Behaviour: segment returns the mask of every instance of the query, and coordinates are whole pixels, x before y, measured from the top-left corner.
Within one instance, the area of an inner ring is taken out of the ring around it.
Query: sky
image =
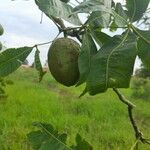
[[[0,39],[5,46],[9,48],[10,47],[11,47],[32,46],[39,43],[49,41],[53,39],[57,34],[57,29],[50,19],[49,19],[45,16],[44,16],[42,25],[41,23],[40,25],[41,16],[41,12],[35,4],[33,0],[26,1],[24,0],[18,0],[14,1],[8,0],[0,0],[0,22],[3,26],[5,30],[4,34],[0,38]],[[40,47],[41,50],[42,48],[41,57],[43,61],[44,62],[47,55],[48,45],[45,46]],[[32,53],[28,59],[32,62],[34,53]]]
[[[3,26],[5,30],[5,31],[4,35],[0,37],[0,40],[7,48],[12,47],[32,46],[36,44],[50,41],[54,39],[58,33],[58,29],[57,28],[49,18],[44,15],[43,18],[42,24],[40,24],[41,18],[41,12],[36,5],[34,1],[35,0],[17,0],[13,1],[9,0],[0,0],[0,22]],[[47,56],[47,52],[49,48],[49,45],[45,45],[39,47],[41,51],[40,56],[41,56],[42,64],[44,64],[46,60]],[[34,60],[34,52],[32,52],[28,58],[30,65]],[[83,21],[85,18],[84,16],[80,16],[80,17]],[[114,0],[117,2],[121,2],[123,0]],[[139,62],[137,62],[135,66],[139,66]],[[122,31],[118,31],[119,34]]]

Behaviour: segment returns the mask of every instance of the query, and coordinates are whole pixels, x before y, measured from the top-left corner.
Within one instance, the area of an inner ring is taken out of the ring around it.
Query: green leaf
[[[97,26],[107,27],[110,21],[109,16],[110,18],[110,14],[112,14],[114,16],[116,23],[119,27],[123,27],[128,24],[127,20],[118,14],[117,13],[117,12],[111,9],[111,5],[110,2],[105,1],[89,0],[90,1],[85,1],[80,4],[74,8],[73,12],[75,12],[72,14],[79,13],[88,13],[93,12],[89,18],[88,21],[90,25],[90,26],[94,26],[91,24],[95,24]],[[108,5],[109,3],[109,7]]]
[[[112,32],[116,31],[118,28],[118,27],[114,19],[113,18],[112,24],[111,22],[109,30]]]
[[[126,14],[124,9],[123,8],[121,3],[117,3],[115,9],[116,13],[121,16],[125,19],[129,19],[128,18]]]
[[[89,24],[91,25],[89,26],[93,26],[100,27],[98,26],[104,27],[108,27],[110,23],[110,12],[96,11],[94,10],[90,16],[88,20]],[[98,3],[100,4],[100,2],[109,10],[111,10],[111,6],[112,2],[111,0],[102,0]]]
[[[41,123],[37,122],[33,124],[37,127],[41,129],[37,131],[34,131],[30,132],[27,136],[29,141],[31,144],[33,149],[36,150],[72,150],[71,148],[66,145],[67,135],[65,134],[59,134],[58,131],[54,130],[54,128],[49,124]]]
[[[4,31],[4,30],[1,24],[0,25],[0,36],[3,35]]]
[[[103,46],[96,55],[92,57],[91,61],[90,72],[86,81],[87,85],[87,92],[88,90],[90,95],[94,95],[98,93],[104,92],[109,88],[115,88],[113,87],[120,88],[125,88],[129,87],[129,84],[131,76],[133,72],[133,70],[136,54],[136,47],[135,36],[131,35],[127,33],[122,37],[113,37],[111,41],[103,45]]]
[[[137,29],[137,31],[136,29],[138,36],[139,34],[139,38],[137,42],[138,51],[138,55],[146,67],[150,69],[150,30],[148,31],[142,31]]]
[[[39,130],[37,131],[33,131],[27,135],[29,141],[31,145],[34,150],[39,150],[41,146],[41,142],[42,143],[47,139],[48,139],[47,135],[42,133],[43,132]]]
[[[123,17],[125,16],[122,16],[116,12],[117,11],[112,10],[112,15],[114,16],[115,22],[118,27],[123,27],[129,24],[128,23],[128,22],[126,18]]]
[[[83,40],[80,54],[78,60],[79,69],[80,75],[79,82],[78,80],[77,86],[85,82],[86,79],[88,75],[90,69],[90,65],[91,57],[95,54],[97,53],[97,49],[95,44],[90,34],[86,32],[83,36]]]
[[[91,27],[104,27],[102,28],[106,27],[106,29],[109,25],[110,21],[110,13],[104,12],[106,13],[99,11],[96,11],[92,12],[92,13],[88,19],[88,22]]]
[[[41,52],[37,49],[35,53],[35,59],[34,63],[35,61],[34,65],[35,63],[35,68],[36,68],[39,74],[39,83],[41,81],[43,77],[46,73],[46,71],[44,71],[41,64],[39,53]]]
[[[2,77],[6,76],[11,73],[15,71],[17,68],[21,66],[22,62],[24,62],[27,57],[30,53],[32,51],[33,47],[23,47],[19,48],[13,48],[7,49],[4,51],[0,53],[0,77]]]
[[[39,129],[40,127],[40,130],[30,132],[27,136],[29,142],[34,150],[91,150],[93,149],[91,145],[84,139],[78,134],[77,133],[76,140],[76,145],[71,145],[73,146],[69,147],[66,145],[67,138],[67,134],[64,133],[60,134],[59,134],[57,130],[54,129],[52,125],[44,123],[36,122],[32,124]]]
[[[77,25],[81,25],[81,23],[77,15],[75,14],[71,16],[69,15],[72,14],[73,8],[73,7],[68,4],[65,3],[60,1],[61,0],[35,0],[36,3],[41,11],[44,12],[51,20],[51,16],[58,17],[63,19],[73,24]]]
[[[130,19],[131,22],[134,22],[142,18],[143,14],[146,10],[148,6],[150,1],[148,0],[126,0],[126,4],[127,10],[128,8],[127,14]]]
[[[111,25],[112,28],[110,29],[113,29],[113,25],[115,27],[119,26],[117,27],[123,27],[127,25],[128,24],[127,19],[128,21],[128,16],[126,14],[124,9],[123,8],[122,4],[121,3],[117,3],[115,9],[115,11],[113,11],[114,19],[114,21]]]
[[[73,12],[76,13],[87,13],[95,11],[100,11],[108,13],[111,13],[111,10],[107,8],[104,4],[104,2],[102,2],[94,0],[88,0],[90,1],[85,1],[81,3],[73,9]]]
[[[0,51],[1,51],[3,46],[1,42],[0,43]]]
[[[91,29],[91,33],[95,40],[99,45],[100,46],[101,46],[111,40],[111,37],[103,32],[100,31],[102,30],[98,28],[96,29]]]
[[[83,139],[82,138],[78,133],[76,136],[76,146],[74,146],[70,147],[74,150],[93,150],[92,146],[86,141]]]

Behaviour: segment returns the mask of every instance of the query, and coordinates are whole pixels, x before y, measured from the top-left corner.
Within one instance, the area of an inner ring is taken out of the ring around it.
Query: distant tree
[[[33,62],[30,67],[33,68],[34,68],[35,64],[34,62]]]
[[[48,60],[46,60],[44,66],[44,67],[48,67]]]
[[[29,63],[27,59],[21,64],[24,65],[28,65]]]
[[[135,76],[138,77],[145,78],[150,77],[150,70],[148,69],[142,64],[140,69],[137,69],[135,72]]]

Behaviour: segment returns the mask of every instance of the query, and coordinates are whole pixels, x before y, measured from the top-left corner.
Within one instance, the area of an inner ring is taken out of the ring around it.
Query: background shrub
[[[134,77],[132,80],[131,84],[132,92],[132,97],[135,98],[141,98],[146,100],[150,100],[150,78],[144,78],[138,77]]]

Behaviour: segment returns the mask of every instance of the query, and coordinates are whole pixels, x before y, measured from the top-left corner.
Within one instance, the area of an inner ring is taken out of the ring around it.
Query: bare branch
[[[51,43],[57,39],[61,32],[59,32],[55,38],[53,38],[55,39],[51,41],[38,44],[37,43],[34,47],[45,45],[46,45]]]
[[[117,95],[120,101],[127,105],[128,109],[128,113],[130,121],[135,133],[136,140],[140,141],[145,144],[150,144],[150,143],[149,139],[146,139],[144,138],[142,133],[138,127],[138,126],[133,116],[133,108],[136,106],[133,104],[128,100],[123,96],[125,95],[122,95],[118,89],[114,88],[113,89],[114,91]],[[136,144],[137,147],[138,143],[138,141]]]

